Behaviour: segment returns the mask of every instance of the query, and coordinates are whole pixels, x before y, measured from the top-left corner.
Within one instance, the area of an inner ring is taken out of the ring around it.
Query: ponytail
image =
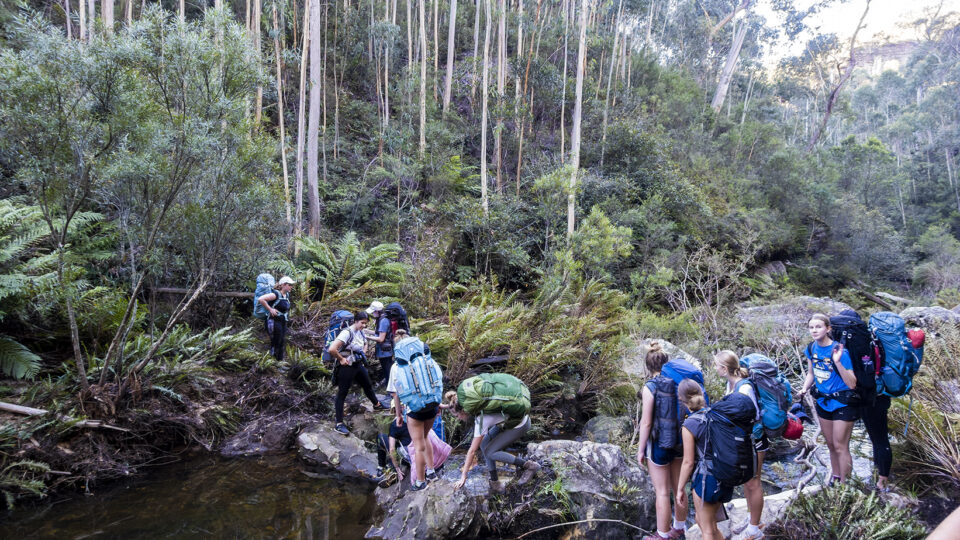
[[[705,407],[706,403],[703,390],[698,383],[690,379],[683,379],[678,386],[678,398],[693,412],[699,411]]]
[[[724,368],[729,375],[744,378],[749,377],[749,370],[739,365],[739,357],[732,350],[721,350],[714,358],[717,363]]]
[[[666,353],[663,351],[661,343],[657,341],[652,341],[646,354],[645,359],[645,366],[648,375],[652,375],[661,371],[663,365],[667,363],[669,359]]]

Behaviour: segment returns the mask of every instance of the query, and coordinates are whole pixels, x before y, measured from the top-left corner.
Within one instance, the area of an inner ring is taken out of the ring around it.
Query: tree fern
[[[0,336],[0,371],[5,375],[19,379],[26,378],[31,378],[36,375],[40,368],[40,357],[30,351],[20,343],[9,338]]]

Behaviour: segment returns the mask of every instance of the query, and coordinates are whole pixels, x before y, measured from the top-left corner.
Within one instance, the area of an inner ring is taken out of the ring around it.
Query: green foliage
[[[782,519],[768,527],[766,534],[789,540],[797,540],[816,537],[840,540],[857,540],[865,538],[881,540],[885,539],[894,540],[923,539],[927,533],[926,527],[914,516],[911,510],[897,507],[884,501],[878,493],[852,483],[840,483],[835,487],[822,490],[812,495],[801,494],[787,509]]]
[[[17,379],[28,378],[33,378],[38,372],[40,368],[40,357],[33,353],[21,344],[9,338],[0,336],[0,373]]]

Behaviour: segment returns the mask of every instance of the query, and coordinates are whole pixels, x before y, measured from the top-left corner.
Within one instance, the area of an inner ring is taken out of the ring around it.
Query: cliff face
[[[858,64],[870,70],[871,74],[876,75],[887,69],[898,70],[915,53],[920,44],[916,41],[905,41],[901,42],[876,44],[868,44],[856,49],[855,56]]]

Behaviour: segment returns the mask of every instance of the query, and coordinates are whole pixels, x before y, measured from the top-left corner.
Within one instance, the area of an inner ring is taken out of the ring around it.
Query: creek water
[[[0,539],[48,538],[69,539],[112,538],[362,538],[370,525],[375,507],[372,483],[308,473],[292,456],[229,459],[214,455],[204,455],[160,467],[146,474],[99,489],[91,496],[77,495],[20,507],[0,514]]]

